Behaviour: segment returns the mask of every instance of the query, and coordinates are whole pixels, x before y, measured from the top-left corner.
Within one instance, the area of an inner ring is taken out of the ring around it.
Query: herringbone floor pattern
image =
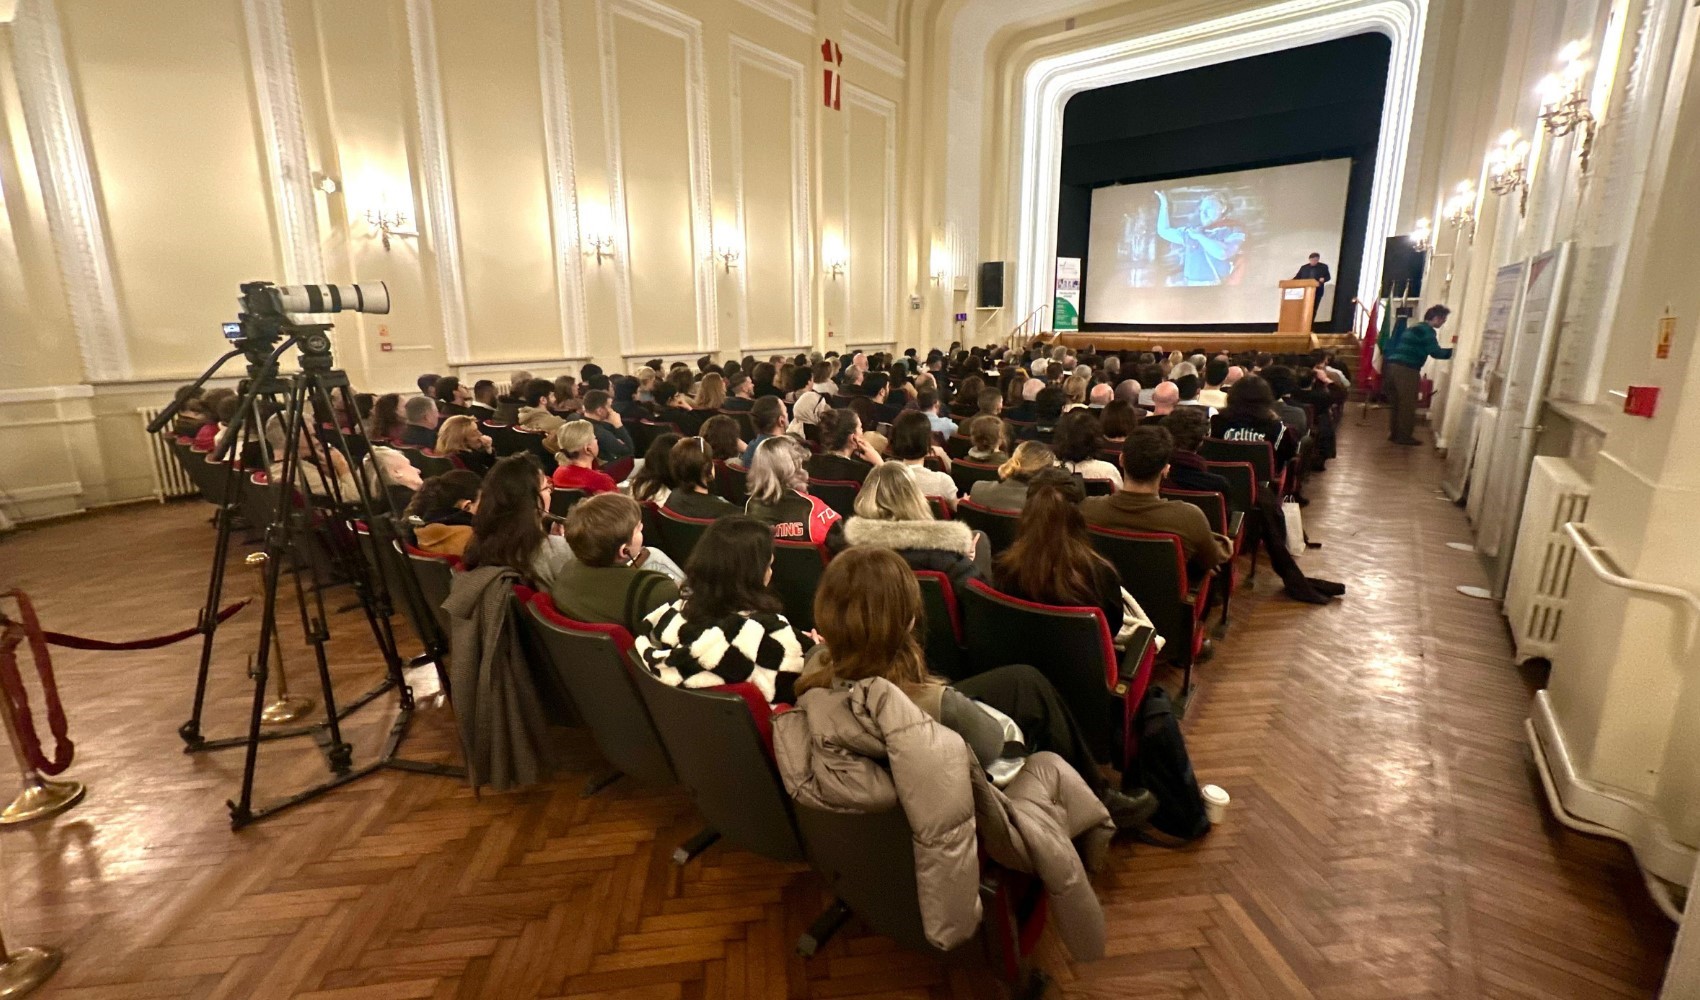
[[[1453,584],[1482,581],[1472,558],[1443,544],[1467,536],[1463,515],[1438,497],[1439,461],[1425,449],[1394,449],[1351,417],[1338,461],[1311,486],[1315,572],[1348,582],[1347,600],[1316,610],[1273,596],[1268,572],[1235,600],[1236,625],[1201,680],[1187,728],[1197,772],[1233,794],[1228,820],[1204,842],[1182,852],[1121,844],[1097,882],[1110,919],[1110,955],[1099,963],[1072,965],[1048,937],[1039,957],[1056,982],[1052,996],[1138,998],[1647,997],[1655,991],[1670,940],[1621,845],[1568,833],[1545,813],[1520,729],[1537,677],[1511,667],[1505,631],[1493,605],[1456,595]],[[939,965],[851,926],[815,960],[796,959],[789,946],[823,901],[814,875],[717,846],[682,871],[667,856],[696,827],[684,794],[619,785],[588,801],[578,791],[598,761],[585,743],[581,771],[541,791],[477,797],[449,779],[382,773],[237,835],[227,829],[223,801],[236,793],[237,752],[185,757],[174,731],[186,716],[196,648],[189,643],[149,653],[57,653],[88,801],[54,823],[0,834],[8,941],[57,943],[69,958],[45,996],[87,1000],[135,997],[982,997],[994,992],[982,972]],[[114,638],[174,630],[194,620],[212,542],[202,505],[144,506],[21,533],[0,543],[0,583],[30,589],[49,628]],[[256,622],[245,612],[222,635],[207,731],[234,732],[244,708],[243,664]],[[324,775],[310,742],[269,744],[262,755],[260,803]],[[377,677],[357,613],[335,615],[334,670],[341,698],[363,691]],[[409,746],[416,757],[454,758],[447,713],[423,712]],[[361,756],[373,754],[391,717],[388,705],[372,705],[349,725]],[[298,690],[308,687],[309,657],[292,643],[289,661]],[[230,592],[250,594],[253,582],[238,568]]]

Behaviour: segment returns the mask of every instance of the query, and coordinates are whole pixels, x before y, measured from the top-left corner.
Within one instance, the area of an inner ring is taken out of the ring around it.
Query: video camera
[[[389,314],[390,298],[385,282],[344,285],[278,285],[265,281],[254,281],[240,285],[238,322],[223,324],[224,336],[255,363],[273,350],[284,336],[294,336],[303,355],[303,367],[330,367],[330,324],[306,324],[297,322],[293,317],[298,314],[313,315],[350,311],[373,314]]]

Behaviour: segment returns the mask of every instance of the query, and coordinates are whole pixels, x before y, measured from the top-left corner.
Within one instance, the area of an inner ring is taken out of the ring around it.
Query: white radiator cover
[[[1567,521],[1585,522],[1591,488],[1570,460],[1551,456],[1537,456],[1533,461],[1503,608],[1513,634],[1517,661],[1551,656],[1563,621],[1576,553],[1562,527]]]
[[[168,428],[157,434],[147,434],[144,427],[160,413],[161,407],[138,408],[144,429],[143,434],[154,477],[156,498],[162,503],[169,498],[196,495],[199,491],[179,461],[170,444]]]

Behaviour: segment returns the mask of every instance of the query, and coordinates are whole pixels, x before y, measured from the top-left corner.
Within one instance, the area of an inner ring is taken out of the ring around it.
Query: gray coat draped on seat
[[[487,783],[498,791],[547,780],[558,761],[559,748],[550,731],[518,634],[519,623],[514,619],[513,587],[521,577],[508,567],[488,566],[456,574],[443,606],[450,616],[453,655],[449,668],[453,703],[470,783],[475,788]]]
[[[1046,885],[1059,934],[1077,961],[1101,958],[1105,944],[1104,916],[1087,876],[1102,860],[1115,829],[1106,810],[1076,772],[1052,752],[1035,753],[1003,792],[990,785],[963,739],[924,713],[899,687],[881,677],[804,693],[794,710],[774,717],[773,742],[778,768],[790,795],[806,807],[831,811],[875,814],[900,805],[914,835],[914,857],[920,912],[928,942],[945,951],[970,940],[980,923],[978,847],[1005,868],[1036,874]]]

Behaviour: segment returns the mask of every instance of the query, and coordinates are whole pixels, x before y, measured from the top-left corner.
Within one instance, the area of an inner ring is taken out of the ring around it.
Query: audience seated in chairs
[[[549,590],[556,608],[567,617],[581,622],[616,624],[635,634],[651,611],[679,599],[678,581],[684,574],[659,550],[645,548],[640,505],[622,494],[600,494],[574,505],[561,532],[576,558],[560,567]]]
[[[975,503],[995,510],[1018,511],[1024,507],[1028,496],[1030,483],[1038,473],[1056,466],[1056,458],[1049,446],[1037,441],[1023,441],[999,468],[999,480],[975,483],[969,497]]]
[[[798,395],[793,404],[792,413],[796,423],[806,426],[819,424],[824,415],[831,410],[833,397],[836,393],[836,385],[831,381],[832,363],[824,360],[814,364],[809,372],[809,383]]]
[[[663,503],[664,507],[682,516],[703,519],[715,519],[739,511],[736,506],[711,491],[714,475],[713,457],[703,437],[683,437],[676,442],[669,457],[669,465],[675,484]]]
[[[869,546],[893,550],[913,569],[942,571],[949,575],[953,587],[960,588],[979,574],[974,559],[979,540],[964,522],[934,519],[931,507],[915,482],[910,468],[897,461],[880,465],[869,474],[855,501],[855,515],[844,524],[844,539],[850,546]]]
[[[757,449],[750,469],[747,513],[772,527],[774,538],[823,544],[835,551],[843,546],[841,514],[807,491],[806,448],[794,438],[783,434],[764,440]]]
[[[728,462],[743,467],[741,456],[745,447],[738,423],[731,417],[719,413],[705,421],[699,433],[707,444],[715,461]]]
[[[968,419],[964,429],[970,441],[970,447],[966,455],[967,461],[988,465],[1000,465],[1010,458],[1005,451],[1007,435],[1006,425],[998,416],[981,414]]]
[[[445,418],[438,429],[434,449],[437,455],[449,459],[457,469],[463,469],[480,476],[486,474],[496,461],[491,438],[483,434],[473,417],[466,415],[453,415]]]
[[[611,395],[605,390],[593,389],[585,394],[583,401],[583,416],[589,423],[594,432],[599,452],[604,462],[615,463],[635,457],[636,446],[619,413],[613,408]]]
[[[669,424],[686,434],[695,434],[710,414],[693,408],[688,394],[681,393],[672,380],[658,383],[654,391],[656,411],[654,420],[663,424]],[[629,432],[630,427],[622,427]],[[684,373],[682,368],[677,372]]]
[[[1173,381],[1162,381],[1156,385],[1152,392],[1150,401],[1152,415],[1156,417],[1163,417],[1169,414],[1179,405],[1181,397],[1179,388]]]
[[[565,423],[565,419],[552,412],[547,405],[552,398],[554,388],[551,382],[540,379],[532,379],[520,387],[516,386],[515,390],[520,402],[513,424],[517,429],[541,433],[553,432]]]
[[[401,415],[401,397],[395,393],[387,393],[377,397],[365,428],[367,438],[374,443],[390,443],[399,442],[406,424]]]
[[[958,423],[940,414],[940,406],[937,390],[928,389],[917,393],[916,410],[926,416],[933,432],[948,438],[958,433]]]
[[[1122,398],[1115,398],[1106,404],[1100,414],[1100,428],[1105,445],[1119,448],[1133,428],[1137,426],[1143,417],[1143,411],[1132,403]]]
[[[436,429],[440,418],[435,401],[423,395],[408,397],[402,409],[406,422],[401,431],[399,443],[407,447],[429,449],[435,445],[437,437]]]
[[[727,375],[727,386],[728,396],[719,408],[724,411],[734,411],[749,412],[754,404],[754,384],[748,375],[740,373]]]
[[[649,404],[636,398],[640,382],[635,378],[618,376],[611,379],[611,405],[625,423],[653,419],[654,413]]]
[[[230,424],[234,419],[240,401],[237,395],[229,390],[216,390],[207,394],[209,415],[194,431],[192,446],[194,450],[210,454],[217,451]]]
[[[1036,440],[1051,441],[1062,416],[1065,397],[1063,390],[1055,386],[1047,386],[1039,391],[1034,398],[1031,409],[1033,425],[1025,429],[1022,436]]]
[[[378,468],[382,471],[382,482],[386,485],[396,485],[412,491],[418,490],[423,485],[423,476],[419,468],[402,452],[384,445],[371,445],[370,456],[373,465],[367,467],[367,481],[369,487],[378,493]],[[358,499],[358,495],[345,492],[344,499],[352,502]],[[335,448],[327,447],[330,452],[340,454]]]
[[[809,456],[806,467],[809,478],[821,480],[861,483],[883,460],[879,453],[867,442],[860,419],[852,408],[838,409],[825,408],[818,419],[821,453]]]
[[[1266,441],[1275,449],[1275,476],[1279,479],[1280,470],[1297,452],[1299,438],[1291,433],[1274,410],[1275,398],[1268,382],[1260,376],[1248,376],[1238,381],[1228,392],[1228,407],[1211,419],[1212,436],[1229,441]]]
[[[1121,474],[1114,466],[1098,457],[1104,446],[1099,417],[1084,407],[1064,414],[1053,433],[1052,449],[1062,467],[1089,480],[1107,480],[1119,489],[1122,484]]]
[[[765,441],[775,436],[786,434],[789,422],[783,400],[776,396],[768,395],[755,400],[750,413],[750,419],[756,433],[740,456],[741,464],[751,468],[756,449]]]
[[[1069,473],[1053,468],[1035,476],[1022,512],[1014,544],[999,554],[994,563],[994,583],[998,590],[1015,597],[1044,604],[1102,608],[1112,635],[1120,635],[1126,606],[1117,569],[1093,548],[1082,513],[1082,489]],[[1204,515],[1189,507],[1200,519]]]
[[[708,419],[720,409],[727,399],[726,381],[723,375],[717,372],[710,371],[703,374],[691,401],[691,409],[704,412],[704,419]]]
[[[977,399],[977,416],[988,416],[997,417],[1004,416],[1004,396],[996,387],[988,387],[981,390]]]
[[[1127,531],[1175,534],[1180,538],[1188,564],[1190,578],[1196,580],[1233,556],[1232,544],[1228,538],[1213,532],[1203,512],[1189,503],[1162,499],[1160,487],[1174,449],[1173,439],[1166,427],[1142,426],[1130,433],[1122,452],[1124,487],[1111,496],[1086,498],[1080,511],[1089,524]]]
[[[551,436],[558,464],[553,474],[553,485],[563,489],[579,489],[590,495],[615,491],[618,484],[608,475],[594,467],[599,453],[599,439],[591,423],[581,419],[562,424]]]
[[[572,419],[582,409],[577,380],[570,376],[562,375],[553,380],[549,407],[552,412],[566,419]]]
[[[669,432],[655,437],[645,455],[641,464],[623,486],[635,501],[665,504],[677,483],[672,469],[671,451],[683,439],[680,434]]]
[[[564,538],[546,530],[544,517],[554,488],[533,457],[524,453],[500,459],[482,481],[473,519],[474,536],[463,552],[464,569],[471,570],[485,565],[510,567],[535,589],[548,590],[562,567],[574,557]]]
[[[480,478],[469,471],[457,469],[426,480],[412,498],[405,512],[406,516],[422,521],[414,529],[416,547],[433,555],[462,556],[474,533],[473,525],[480,485]]]
[[[479,421],[494,420],[498,400],[495,383],[488,379],[481,379],[474,382],[472,390],[472,399],[467,403],[468,413]]]
[[[1054,752],[1073,768],[1109,811],[1119,831],[1137,828],[1149,819],[1159,805],[1147,789],[1125,793],[1110,786],[1077,723],[1050,682],[1038,670],[1026,665],[1001,666],[950,684],[929,674],[911,624],[924,616],[919,588],[909,567],[887,550],[858,547],[846,551],[828,566],[816,595],[817,630],[824,644],[797,685],[798,695],[813,689],[838,687],[876,676],[891,681],[933,720],[960,735],[994,783],[1007,783],[1030,753]]]
[[[1307,578],[1292,557],[1278,498],[1269,490],[1261,490],[1258,497],[1258,509],[1246,512],[1252,526],[1269,556],[1270,565],[1281,578],[1287,595],[1304,603],[1322,604],[1346,591],[1343,584],[1318,578]],[[1180,489],[1228,494],[1228,481],[1211,470],[1197,452],[1208,432],[1208,421],[1202,409],[1194,407],[1178,411],[1165,421],[1163,427],[1172,434],[1173,448],[1164,483]]]
[[[734,515],[718,520],[703,533],[687,562],[682,597],[653,610],[642,622],[636,637],[636,649],[646,668],[667,684],[693,688],[708,688],[745,682],[754,683],[771,704],[794,702],[794,687],[814,638],[796,631],[780,611],[780,599],[767,588],[772,574],[773,536],[769,526],[748,516]]]
[[[893,422],[889,450],[892,459],[910,467],[924,496],[942,498],[947,508],[954,509],[959,495],[955,481],[948,473],[951,462],[943,447],[934,444],[933,433],[928,416],[918,411],[905,411]],[[927,468],[924,464],[930,457],[938,462],[945,472]]]
[[[472,400],[472,391],[464,386],[458,377],[448,376],[438,380],[434,388],[434,393],[440,413],[444,417],[456,415],[470,415],[469,405]]]

